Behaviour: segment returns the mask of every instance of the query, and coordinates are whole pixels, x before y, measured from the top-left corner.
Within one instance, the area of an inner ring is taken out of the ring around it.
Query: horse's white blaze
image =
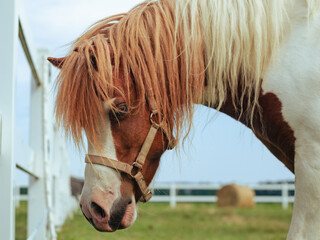
[[[104,197],[109,198],[107,202],[112,202],[117,199],[121,198],[120,188],[121,182],[121,178],[119,172],[111,168],[95,164],[86,164],[85,173],[85,182],[82,193],[82,197],[86,197],[88,205],[93,194],[98,191],[102,192],[106,195],[99,194]],[[88,141],[88,154],[97,155],[102,155],[112,159],[117,160],[115,147],[112,135],[111,129],[111,125],[109,115],[110,108],[107,103],[105,106],[105,116],[104,123],[100,125],[100,130],[98,135],[98,139],[99,143],[102,148],[102,152],[97,149]]]
[[[96,203],[105,210],[109,215],[112,208],[122,197],[120,189],[121,185],[121,177],[119,172],[114,169],[108,167],[95,164],[88,164],[87,162],[85,169],[85,179],[80,201],[82,205],[85,205],[85,212],[93,212],[90,207],[92,202]],[[115,160],[117,160],[115,145],[113,139],[110,119],[109,116],[110,109],[109,104],[105,104],[105,117],[104,122],[100,124],[99,130],[100,130],[97,137],[100,145],[103,151],[96,148],[88,141],[88,154],[103,156]],[[137,215],[137,210],[134,195],[132,192],[132,200],[133,204],[129,205],[124,216],[126,226],[130,226],[136,219]]]
[[[294,210],[291,224],[288,239],[320,239],[320,149],[320,46],[320,15],[308,21],[296,21],[293,19],[292,31],[289,36],[285,39],[281,48],[278,53],[276,62],[269,68],[264,78],[262,86],[264,93],[271,92],[277,95],[282,104],[282,113],[285,119],[293,130],[296,138],[295,147],[295,172],[296,186]]]

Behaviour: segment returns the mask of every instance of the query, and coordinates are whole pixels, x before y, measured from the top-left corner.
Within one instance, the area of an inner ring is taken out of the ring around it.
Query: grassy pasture
[[[81,240],[90,239],[101,240],[99,239],[118,240],[151,240],[165,239],[172,240],[211,240],[269,240],[273,239],[278,240],[285,239],[289,227],[292,211],[292,206],[287,210],[283,210],[280,204],[259,204],[253,209],[219,208],[214,204],[178,204],[176,208],[171,209],[168,204],[148,203],[139,205],[139,216],[136,222],[131,228],[113,233],[101,233],[96,231],[84,218],[80,210],[76,211],[73,218],[67,221],[58,235],[58,240]],[[26,239],[27,203],[22,201],[16,211],[16,240]]]
[[[27,201],[20,201],[19,207],[15,209],[15,240],[25,240],[27,237]]]
[[[149,203],[145,204],[140,204],[138,218],[135,224],[128,229],[115,232],[116,233],[101,233],[96,231],[85,219],[79,209],[75,214],[73,218],[67,221],[58,235],[58,240],[76,240],[93,239],[98,240],[102,239],[115,240],[133,240],[137,239],[142,240],[161,240],[165,239],[172,240],[226,240],[266,240],[277,239],[275,240],[285,239],[289,227],[292,211],[292,206],[287,210],[283,210],[280,204],[258,204],[254,209],[217,208],[216,204],[178,204],[176,208],[171,209],[168,204]]]

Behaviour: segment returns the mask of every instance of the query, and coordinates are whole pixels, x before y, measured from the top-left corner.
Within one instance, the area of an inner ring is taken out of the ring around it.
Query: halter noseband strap
[[[134,179],[138,186],[142,194],[142,196],[139,201],[143,202],[147,202],[152,196],[152,194],[142,174],[142,169],[150,149],[158,130],[160,129],[164,131],[161,127],[161,124],[158,124],[153,121],[153,116],[157,115],[157,111],[152,111],[150,117],[150,121],[151,125],[148,133],[140,151],[138,155],[132,165],[125,163],[112,159],[106,157],[87,154],[85,159],[85,163],[96,164],[109,167],[127,174]],[[168,147],[172,149],[174,147],[175,141],[169,141],[169,146]],[[163,133],[166,134],[166,132]]]

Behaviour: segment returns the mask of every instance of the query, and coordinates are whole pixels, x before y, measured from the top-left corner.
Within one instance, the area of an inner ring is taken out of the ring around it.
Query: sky
[[[197,182],[249,184],[270,181],[293,180],[295,176],[261,144],[256,138],[251,131],[240,123],[223,114],[202,106],[196,106],[192,130],[183,145],[180,142],[178,151],[172,150],[165,153],[162,158],[160,166],[155,178],[155,182]],[[32,36],[35,47],[48,48],[54,57],[63,57],[68,51],[67,44],[73,41],[93,23],[105,17],[127,11],[141,1],[137,0],[119,0],[115,1],[107,0],[21,0],[25,12],[25,16]],[[20,46],[19,46],[17,67],[16,94],[16,133],[22,141],[28,143],[29,130],[30,90],[30,72],[28,68]],[[72,176],[83,177],[84,167],[84,153],[77,152],[72,143],[68,142],[68,148],[70,155]],[[27,178],[23,173],[16,171],[16,180],[18,184],[25,184]],[[58,69],[52,69],[53,76],[57,75]]]

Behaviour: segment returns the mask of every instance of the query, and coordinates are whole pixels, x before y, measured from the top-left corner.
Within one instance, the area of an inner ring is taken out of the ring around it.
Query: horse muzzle
[[[136,205],[135,200],[129,199],[123,199],[119,201],[116,200],[108,211],[108,208],[103,206],[94,201],[89,204],[85,205],[80,203],[80,207],[84,216],[91,225],[97,230],[103,232],[113,232],[119,229],[123,229],[128,227],[135,221],[136,217]]]

